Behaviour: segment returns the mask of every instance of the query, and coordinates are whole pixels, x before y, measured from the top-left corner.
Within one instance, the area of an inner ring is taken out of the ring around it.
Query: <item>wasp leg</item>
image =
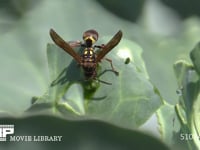
[[[115,70],[113,66],[112,61],[111,59],[105,58],[105,60],[107,60],[110,64],[113,72],[118,76],[119,74],[119,72]]]
[[[106,45],[103,44],[101,45],[94,45],[94,48],[98,48],[101,49]]]
[[[99,78],[101,76],[107,72],[112,72],[116,73],[111,69],[105,69],[103,72],[99,73],[97,77]]]
[[[97,81],[108,85],[112,85],[113,84],[99,79],[96,79]]]
[[[101,80],[97,78],[97,74],[98,73],[94,72],[93,79],[97,80],[97,81],[108,85],[112,85],[113,84],[102,80]],[[98,75],[98,77],[99,77],[106,72],[105,70],[102,74]]]
[[[82,45],[82,42],[78,40],[76,41],[68,41],[67,43],[73,48],[74,48],[78,47]]]
[[[112,85],[113,84],[99,79],[98,78],[94,78],[93,77],[93,82],[95,80],[101,83],[108,85]],[[77,81],[84,82],[92,81],[92,80],[86,79],[81,79]]]

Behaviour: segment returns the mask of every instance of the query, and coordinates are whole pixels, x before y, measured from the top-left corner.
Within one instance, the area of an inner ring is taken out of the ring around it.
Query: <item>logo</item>
[[[27,142],[32,142],[30,141],[37,142],[61,142],[63,136],[53,135],[55,136],[51,135],[53,136],[42,135],[38,136],[34,135],[35,136],[31,135],[25,135],[27,136],[21,135],[12,135],[10,134],[14,134],[14,125],[0,125],[0,143],[1,141],[18,142],[22,142],[20,141]]]
[[[0,125],[0,141],[6,141],[7,137],[7,135],[12,134],[14,134],[14,125]]]

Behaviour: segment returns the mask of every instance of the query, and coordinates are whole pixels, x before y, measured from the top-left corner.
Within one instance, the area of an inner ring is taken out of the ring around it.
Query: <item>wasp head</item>
[[[84,40],[87,47],[92,47],[92,46],[98,39],[98,32],[92,29],[90,30],[88,30],[84,32],[83,36],[83,40]]]

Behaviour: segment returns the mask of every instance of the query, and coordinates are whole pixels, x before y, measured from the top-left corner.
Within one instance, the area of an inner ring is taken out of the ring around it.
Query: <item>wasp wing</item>
[[[96,62],[100,62],[103,57],[117,45],[120,41],[122,37],[122,32],[120,29],[114,36],[101,50],[97,55]]]
[[[55,43],[55,44],[61,48],[70,55],[80,64],[81,62],[81,58],[73,49],[70,45],[66,42],[52,29],[50,29],[50,35],[52,39]]]

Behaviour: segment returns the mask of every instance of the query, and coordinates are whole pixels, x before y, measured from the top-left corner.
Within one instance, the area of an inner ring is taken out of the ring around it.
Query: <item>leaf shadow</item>
[[[72,61],[69,65],[69,66],[63,69],[62,71],[54,81],[52,81],[51,86],[51,87],[54,86],[58,85],[58,84],[62,85],[68,82],[72,82],[71,83],[75,82],[80,81],[81,77],[81,70],[77,63],[73,60]]]
[[[107,98],[106,94],[105,96],[97,97],[90,98],[93,100],[96,101],[101,101],[106,99]]]

